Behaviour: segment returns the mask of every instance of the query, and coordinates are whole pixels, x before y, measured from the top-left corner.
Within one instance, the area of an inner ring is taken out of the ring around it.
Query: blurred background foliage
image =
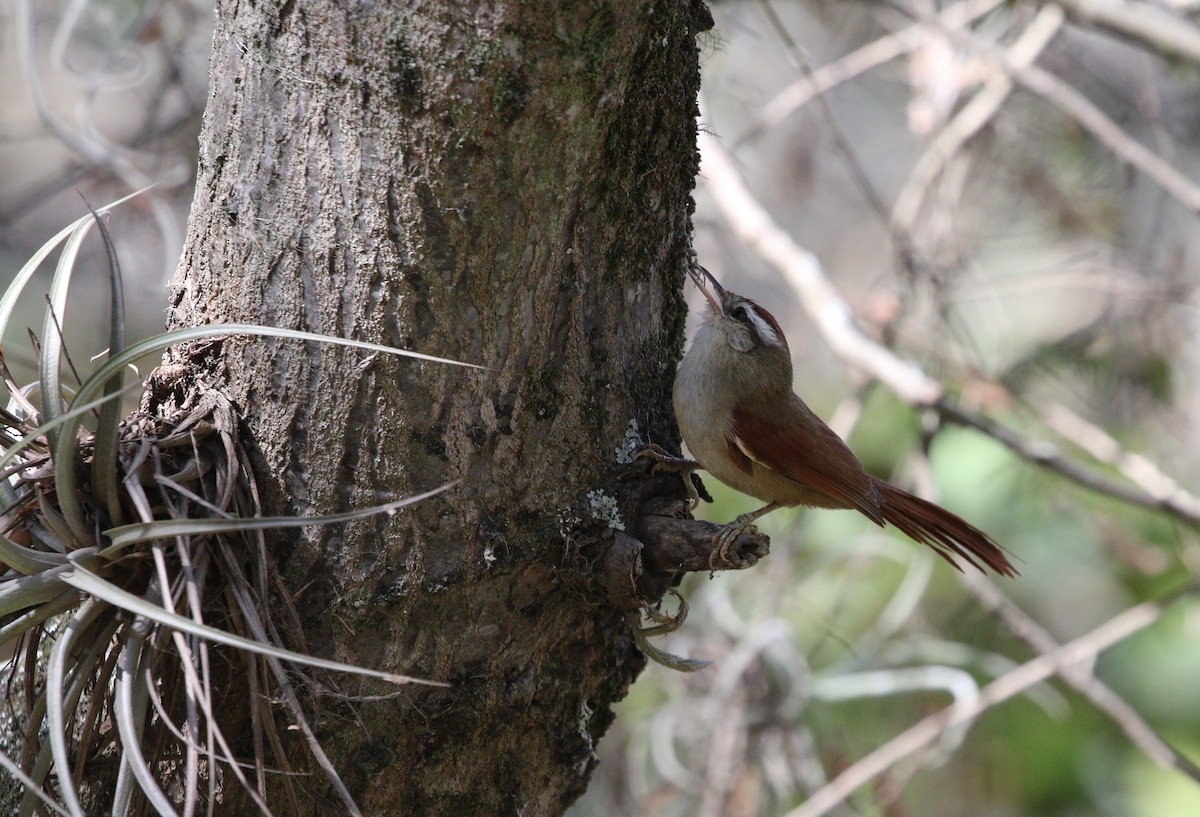
[[[81,196],[97,206],[154,183],[155,189],[114,214],[110,223],[125,278],[128,336],[135,339],[162,331],[167,297],[165,284],[178,262],[194,185],[198,135],[207,94],[207,65],[212,36],[212,0],[167,0],[163,2],[67,0],[1,0],[0,11],[0,75],[5,83],[0,115],[0,276],[6,284],[42,243],[87,211]],[[63,331],[68,349],[98,352],[107,345],[106,306],[108,297],[107,266],[100,240],[86,242]],[[33,361],[21,314],[38,323],[44,313],[46,286],[30,285],[3,341],[6,359],[21,383],[29,380]],[[39,274],[48,282],[54,267],[46,263]],[[79,317],[95,313],[94,322]]]
[[[954,406],[1000,425],[1025,445],[1025,457],[989,435],[908,403],[866,370],[832,352],[807,299],[730,217],[727,184],[703,170],[697,192],[696,246],[700,259],[722,282],[772,309],[790,337],[797,391],[844,436],[872,472],[931,496],[990,532],[1017,558],[1022,575],[1011,582],[959,575],[931,554],[849,512],[779,511],[760,521],[772,537],[772,555],[749,572],[690,578],[684,588],[691,614],[667,649],[714,663],[692,676],[653,666],[635,686],[600,749],[604,763],[573,816],[622,815],[1162,815],[1200,815],[1200,784],[1148,757],[1129,735],[1144,726],[1183,755],[1176,764],[1200,761],[1200,606],[1193,596],[1174,597],[1200,570],[1194,497],[1183,498],[1183,515],[1131,504],[1046,469],[1036,460],[1050,455],[1137,495],[1182,498],[1172,480],[1194,491],[1200,474],[1197,200],[1179,200],[1049,98],[1014,82],[986,116],[971,117],[1006,76],[989,54],[1017,55],[1034,40],[1037,66],[1092,102],[1131,141],[1143,144],[1188,179],[1200,178],[1200,76],[1194,56],[1165,55],[1162,44],[1102,29],[1082,19],[1090,4],[740,0],[712,5],[717,24],[704,47],[703,125],[733,162],[758,206],[803,249],[813,253],[865,335],[939,380]],[[1160,619],[1083,662],[1084,692],[1056,677],[1029,686],[921,750],[897,751],[896,761],[840,803],[815,807],[812,795],[923,718],[952,705],[971,706],[990,682],[1143,603],[1167,598]],[[1200,3],[1125,4],[1142,20],[1159,13],[1195,43]],[[707,480],[717,500],[700,513],[723,522],[758,505]],[[956,36],[917,22],[991,7]],[[895,56],[834,83],[823,82],[881,47],[895,47]],[[690,291],[694,329],[704,301]],[[931,165],[939,145],[961,143]],[[785,100],[808,100],[781,116]],[[1053,640],[1030,641],[1030,627]],[[1010,614],[992,612],[997,595]]]
[[[818,262],[867,339],[920,366],[981,429],[913,403],[832,349],[802,292],[733,227],[721,201],[729,192],[708,173],[698,182],[695,244],[701,261],[731,288],[765,303],[786,329],[795,359],[797,391],[846,438],[872,472],[936,499],[992,533],[1016,558],[1022,576],[1003,583],[955,572],[927,551],[850,513],[782,510],[764,518],[773,553],[754,570],[686,580],[690,618],[662,647],[713,664],[690,676],[653,666],[636,682],[599,749],[602,765],[572,815],[1095,815],[1169,817],[1200,814],[1200,790],[1188,762],[1200,761],[1200,604],[1187,593],[1200,569],[1195,492],[1200,480],[1199,204],[1186,186],[1200,176],[1200,48],[1200,3],[1190,0],[1122,3],[1143,20],[1166,18],[1173,40],[1090,22],[1096,2],[742,0],[713,4],[716,27],[700,41],[704,54],[703,126],[733,161],[759,206]],[[135,2],[5,0],[0,6],[0,67],[7,91],[0,118],[0,277],[10,277],[39,245],[82,212],[79,194],[100,203],[156,181],[154,191],[112,217],[126,278],[131,336],[160,330],[191,195],[211,33],[211,4],[202,0]],[[1049,651],[1156,602],[1144,627],[1080,654],[1072,672],[1017,686],[1008,700],[981,705],[981,692]],[[982,713],[907,752],[825,806],[813,806],[854,773],[860,761],[948,705]],[[103,315],[63,326],[71,350],[103,349]],[[1126,141],[1106,142],[1079,117],[1063,87],[1091,102]],[[757,506],[708,479],[715,502],[700,513],[721,522]],[[106,279],[97,241],[92,284],[81,275],[73,315],[86,315]],[[1149,149],[1184,180],[1175,188],[1135,167],[1136,144]],[[1012,72],[1024,50],[1060,92],[1040,91]],[[26,338],[3,338],[9,364],[32,365]],[[975,16],[951,34],[931,22],[965,11]]]

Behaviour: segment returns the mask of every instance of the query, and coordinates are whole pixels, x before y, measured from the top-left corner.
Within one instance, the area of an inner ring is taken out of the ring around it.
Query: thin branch
[[[735,147],[760,136],[793,115],[814,98],[827,92],[838,85],[918,48],[928,38],[924,24],[914,24],[898,32],[878,39],[833,62],[816,69],[802,79],[790,85],[765,104],[759,121],[735,143]],[[942,11],[937,17],[947,27],[965,26],[1002,5],[1005,0],[965,0]]]
[[[1052,104],[1087,130],[1119,158],[1144,173],[1189,210],[1200,213],[1200,187],[1170,164],[1129,135],[1095,104],[1071,85],[1036,65],[1022,65],[1013,60],[1005,51],[967,32],[942,25],[937,17],[891,0],[880,0],[895,9],[926,24],[937,26],[955,43],[976,53],[993,62],[1014,81]]]
[[[1040,415],[1050,428],[1079,446],[1098,461],[1113,466],[1128,480],[1139,487],[1150,497],[1162,504],[1174,503],[1185,508],[1200,518],[1200,497],[1187,491],[1174,479],[1165,473],[1153,462],[1143,455],[1126,450],[1106,432],[1060,404],[1053,404],[1041,410]]]
[[[978,415],[940,400],[934,407],[939,416],[946,420],[981,431],[1004,445],[1019,456],[1088,488],[1140,507],[1164,511],[1194,527],[1200,528],[1200,500],[1181,490],[1171,494],[1159,495],[1149,493],[1139,487],[1131,486],[1096,473],[1065,456],[1059,446],[1048,441],[1027,439],[1018,433],[986,417]]]
[[[1182,756],[1145,721],[1132,705],[1106,684],[1091,673],[1090,666],[1066,663],[1057,668],[1058,675],[1121,728],[1133,744],[1138,747],[1152,760],[1161,766],[1174,769],[1200,783],[1200,768],[1187,758]],[[1050,633],[1012,601],[993,583],[981,575],[972,573],[963,575],[966,585],[976,596],[986,610],[996,612],[1012,633],[1019,637],[1041,654],[1054,654],[1060,646]]]
[[[1158,4],[1128,0],[1058,0],[1058,5],[1064,8],[1073,19],[1094,24],[1113,33],[1142,43],[1162,55],[1180,57],[1200,64],[1200,30],[1182,15],[1169,11]]]
[[[826,277],[817,258],[799,245],[775,221],[750,191],[731,157],[715,136],[702,131],[699,136],[701,155],[701,175],[715,202],[740,240],[777,270],[799,295],[807,311],[834,352],[849,363],[869,373],[886,384],[904,399],[918,405],[930,405],[938,400],[942,392],[941,385],[915,365],[868,338],[856,326],[850,309]]]
[[[927,189],[959,150],[992,119],[1013,90],[1013,83],[1004,72],[994,72],[987,80],[984,86],[937,134],[914,165],[894,207],[892,221],[894,230],[904,233],[911,231],[916,222]],[[1009,50],[1010,59],[1019,66],[1032,64],[1060,30],[1064,15],[1059,5],[1048,5],[1042,9]]]
[[[1162,616],[1163,609],[1158,603],[1143,603],[1124,611],[1088,633],[1048,653],[1038,656],[985,686],[977,699],[969,704],[949,706],[925,718],[854,763],[785,817],[820,817],[844,801],[856,790],[907,757],[930,746],[948,729],[968,722],[990,708],[1049,678],[1062,667],[1092,661],[1098,654],[1154,623]]]

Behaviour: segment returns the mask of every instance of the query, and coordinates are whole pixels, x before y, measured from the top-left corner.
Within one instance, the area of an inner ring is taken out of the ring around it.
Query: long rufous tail
[[[873,480],[881,498],[881,511],[883,519],[913,539],[927,545],[961,571],[954,557],[958,557],[982,571],[981,563],[1002,576],[1014,576],[1018,573],[997,544],[986,534],[956,515],[932,503],[912,495],[881,480]]]

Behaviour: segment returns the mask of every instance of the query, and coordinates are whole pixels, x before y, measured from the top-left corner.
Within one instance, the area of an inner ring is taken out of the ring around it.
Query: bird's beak
[[[721,301],[725,298],[726,291],[707,269],[694,263],[689,268],[689,274],[693,281],[708,301],[716,313],[722,313]],[[711,285],[716,294],[715,296],[706,286],[706,282]]]

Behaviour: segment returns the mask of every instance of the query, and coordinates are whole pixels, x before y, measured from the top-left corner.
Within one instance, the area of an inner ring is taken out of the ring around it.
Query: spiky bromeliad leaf
[[[160,487],[175,490],[182,502],[176,514],[185,517],[193,500],[226,519],[155,519],[137,480],[122,486],[119,446],[120,410],[116,398],[128,390],[121,381],[127,365],[169,346],[214,337],[243,335],[326,343],[470,368],[484,367],[376,344],[292,330],[241,324],[213,325],[171,331],[124,349],[119,272],[110,236],[98,213],[93,210],[39,249],[0,298],[0,333],[7,325],[21,291],[51,251],[66,241],[51,288],[40,363],[41,412],[19,393],[15,400],[40,427],[22,435],[32,423],[6,412],[0,421],[9,427],[0,454],[0,471],[28,480],[19,514],[29,513],[33,545],[0,535],[0,560],[8,570],[0,579],[0,615],[16,616],[0,628],[0,645],[31,632],[54,616],[76,611],[53,637],[44,686],[30,709],[18,778],[29,788],[20,814],[32,814],[47,797],[42,788],[53,768],[62,802],[50,808],[75,817],[83,813],[75,788],[99,710],[93,701],[79,722],[82,696],[107,695],[122,747],[113,813],[127,813],[138,790],[155,811],[173,814],[173,806],[158,784],[153,760],[142,753],[141,740],[151,714],[148,701],[160,706],[148,682],[163,672],[162,633],[174,640],[179,668],[186,678],[189,734],[196,736],[199,710],[221,751],[209,750],[209,798],[214,797],[212,763],[224,761],[260,808],[266,809],[216,726],[208,691],[207,642],[222,644],[262,658],[317,761],[352,814],[360,813],[308,724],[281,661],[401,683],[439,683],[303,655],[282,648],[273,624],[258,617],[256,598],[227,537],[252,531],[345,522],[395,510],[451,488],[456,482],[421,495],[375,507],[326,517],[256,518],[257,503],[217,506],[166,478]],[[107,358],[71,397],[60,381],[60,365],[65,355],[59,324],[81,242],[92,225],[99,225],[108,253],[113,292],[112,331]],[[186,542],[202,536],[216,536],[223,569],[248,637],[205,625],[199,616],[202,605]],[[133,546],[147,542],[159,574],[142,596],[121,585],[131,577],[121,567]],[[101,507],[86,509],[76,467],[84,416],[101,409],[93,442],[89,493]],[[174,580],[167,574],[163,538],[175,538],[179,572]],[[101,551],[92,518],[102,509],[114,524]],[[124,489],[144,520],[137,524],[122,524]],[[177,613],[164,587],[188,594],[186,605],[193,617]],[[4,469],[20,458],[38,465],[27,477],[20,462],[9,472]],[[189,762],[188,791],[194,794],[197,763]],[[283,754],[273,727],[267,731],[274,753]],[[265,700],[276,696],[253,686],[251,698]],[[7,503],[19,499],[5,481]],[[265,550],[260,552],[259,574],[266,570]],[[34,684],[31,664],[26,664],[27,684]],[[4,383],[19,390],[5,368]],[[47,440],[50,463],[38,443]],[[73,743],[82,722],[83,743]],[[163,628],[151,638],[146,627]],[[53,492],[43,483],[53,479]]]
[[[57,247],[70,237],[73,233],[92,222],[93,216],[89,214],[80,218],[62,230],[39,248],[22,267],[0,298],[0,338],[7,331],[8,323],[19,297],[30,280],[45,259]],[[150,188],[144,188],[101,207],[98,212],[102,214],[136,197]]]
[[[118,444],[121,404],[112,400],[101,407],[96,427],[91,475],[93,494],[101,498],[111,524],[118,525],[125,520],[119,497]],[[113,241],[104,220],[89,205],[89,209],[102,237],[108,260],[110,287],[110,330],[108,352],[109,357],[119,354],[125,347],[125,319],[123,285],[119,262]],[[122,369],[105,384],[105,394],[121,392],[126,370]]]
[[[429,491],[391,502],[331,515],[304,517],[267,517],[208,519],[170,519],[126,525],[104,531],[111,544],[99,553],[102,557],[111,558],[120,550],[137,543],[181,536],[195,536],[217,533],[235,533],[248,531],[295,528],[344,523],[381,514],[391,514],[402,508],[435,496],[458,485],[460,481],[456,480]]]
[[[79,249],[93,222],[89,219],[71,233],[64,247],[50,288],[48,308],[41,341],[41,353],[39,363],[39,377],[42,399],[42,419],[52,421],[63,413],[67,404],[60,379],[61,365],[64,349],[59,316],[64,315],[67,294]],[[94,543],[94,538],[85,521],[85,511],[78,497],[72,492],[58,493],[58,507],[75,540],[86,546]],[[57,467],[56,473],[73,470],[76,429],[72,428],[68,442],[72,451],[71,457],[55,460],[62,466],[69,463],[71,467]],[[52,449],[59,448],[58,429],[52,426],[46,433]]]
[[[205,339],[228,336],[257,336],[325,343],[420,360],[475,369],[487,369],[483,366],[419,353],[379,344],[289,329],[248,324],[227,323],[200,326],[172,330],[130,345],[121,353],[111,357],[83,382],[75,396],[76,403],[95,400],[109,382],[121,369],[145,356],[179,344]],[[55,463],[72,463],[75,451],[77,434],[82,422],[82,415],[73,413],[73,417],[59,433],[53,445],[52,453]],[[55,468],[55,483],[59,497],[76,495],[77,479],[74,468]],[[82,514],[77,519],[68,521],[73,531],[84,524]]]
[[[375,678],[396,684],[416,683],[437,686],[448,686],[443,683],[348,664],[298,653],[274,646],[268,643],[236,635],[197,622],[166,609],[122,588],[80,565],[75,565],[75,569],[62,574],[61,580],[89,596],[103,600],[116,607],[173,629],[217,643],[291,662],[323,669]]]

